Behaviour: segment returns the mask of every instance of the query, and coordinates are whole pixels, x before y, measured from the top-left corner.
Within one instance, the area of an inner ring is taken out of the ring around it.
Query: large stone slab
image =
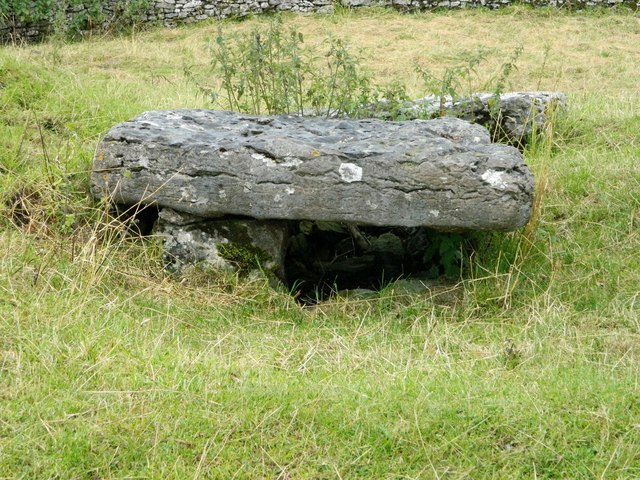
[[[517,149],[506,145],[491,144],[487,129],[456,118],[394,122],[375,120],[328,119],[288,116],[249,116],[228,112],[200,110],[148,111],[133,120],[115,126],[106,135],[95,156],[92,177],[92,192],[98,198],[108,197],[114,204],[152,204],[205,218],[231,215],[265,219],[332,221],[375,226],[425,226],[440,230],[513,230],[525,225],[530,215],[533,195],[533,178]]]
[[[393,114],[400,115],[406,119],[427,118],[446,115],[452,116],[485,126],[497,138],[504,139],[516,145],[526,144],[533,134],[543,132],[557,110],[566,108],[566,96],[560,92],[532,91],[530,92],[510,92],[497,95],[493,93],[479,93],[454,99],[450,96],[438,97],[432,95],[402,104]],[[391,115],[388,103],[384,101],[370,107],[370,115],[375,118],[385,119]]]

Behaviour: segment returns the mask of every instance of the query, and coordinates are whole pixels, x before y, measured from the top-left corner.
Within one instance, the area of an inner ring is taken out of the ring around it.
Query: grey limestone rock
[[[156,233],[164,238],[163,256],[168,269],[182,274],[187,266],[198,264],[219,269],[265,272],[307,293],[328,290],[339,283],[349,288],[380,288],[381,282],[422,271],[440,273],[423,254],[435,240],[426,227],[447,231],[470,230],[511,230],[525,225],[531,211],[534,181],[517,148],[491,143],[487,129],[453,117],[403,122],[315,118],[291,116],[246,116],[233,113],[199,110],[152,111],[110,129],[95,156],[92,177],[92,194],[120,206],[155,206],[159,211]]]
[[[556,110],[566,107],[566,98],[564,94],[559,92],[549,92],[535,91],[533,92],[515,92],[503,93],[498,97],[492,93],[477,93],[470,96],[453,99],[450,95],[440,98],[432,95],[404,104],[398,113],[407,119],[430,118],[443,114],[453,116],[485,126],[498,137],[504,137],[512,143],[525,143],[534,130],[540,131],[545,128],[550,115]],[[369,110],[372,117],[377,118],[387,118],[390,114],[384,102],[372,106]]]
[[[160,212],[156,233],[163,238],[163,257],[166,267],[171,271],[182,274],[188,266],[200,265],[223,270],[240,270],[246,273],[255,270],[273,273],[274,277],[284,280],[285,274],[283,269],[288,239],[288,228],[286,222],[245,219],[207,219],[183,213],[170,209],[164,209]]]
[[[233,215],[263,220],[313,220],[378,226],[429,227],[438,230],[513,230],[525,225],[531,212],[533,193],[533,178],[517,149],[506,145],[491,144],[486,128],[455,118],[393,122],[374,120],[324,119],[292,116],[249,116],[228,112],[200,110],[148,111],[135,119],[113,127],[105,137],[95,156],[92,177],[92,192],[96,198],[108,197],[113,203],[126,205],[151,204],[204,218]]]

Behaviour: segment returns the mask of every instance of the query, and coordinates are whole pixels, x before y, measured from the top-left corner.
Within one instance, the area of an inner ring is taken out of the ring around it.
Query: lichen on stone
[[[253,245],[236,242],[225,242],[216,245],[219,255],[226,260],[234,263],[237,269],[240,273],[247,273],[257,269],[262,271],[268,263],[272,263],[270,255]]]

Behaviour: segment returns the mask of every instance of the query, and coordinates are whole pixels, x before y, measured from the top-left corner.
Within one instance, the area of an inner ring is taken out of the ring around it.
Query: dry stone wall
[[[40,41],[58,29],[65,31],[73,30],[82,33],[88,33],[94,31],[108,31],[114,23],[121,22],[126,15],[125,8],[133,1],[145,1],[143,0],[90,0],[71,3],[52,2],[52,6],[47,7],[49,14],[43,13],[42,2],[38,4],[33,0],[28,13],[11,13],[10,6],[8,12],[0,9],[0,44],[30,42]],[[152,7],[142,13],[139,21],[146,24],[155,8]],[[28,19],[24,19],[24,15],[28,15]],[[154,5],[151,0],[149,5]]]
[[[158,24],[170,26],[213,18],[240,17],[253,14],[282,11],[305,13],[329,13],[334,9],[334,5],[342,5],[348,7],[387,6],[403,11],[428,10],[440,8],[453,9],[484,7],[494,9],[517,3],[530,4],[536,6],[547,6],[572,8],[624,6],[636,9],[640,7],[640,0],[407,0],[150,0],[147,11],[141,14],[137,20],[140,24]],[[0,43],[31,41],[39,40],[51,32],[55,21],[54,17],[33,22],[26,22],[14,15],[0,13]],[[108,29],[117,16],[119,0],[104,0],[99,17],[103,20],[99,25],[91,22],[85,26],[93,30]],[[89,6],[75,5],[67,10],[66,15],[68,21],[80,17]],[[95,3],[90,8],[95,9]]]
[[[277,11],[288,11],[305,13],[318,12],[330,13],[333,9],[332,0],[219,0],[215,1],[207,0],[160,0],[155,2],[153,7],[147,16],[148,20],[158,22],[168,26],[212,18],[240,17],[250,14],[256,14]]]

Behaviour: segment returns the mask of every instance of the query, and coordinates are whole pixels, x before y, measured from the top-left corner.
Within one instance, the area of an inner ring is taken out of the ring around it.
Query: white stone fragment
[[[492,170],[488,169],[490,170],[485,171],[481,176],[482,180],[489,184],[494,188],[499,189],[506,189],[508,185],[503,178],[505,172]]]
[[[303,163],[302,159],[287,156],[286,158],[285,156],[285,161],[280,164],[281,166],[286,167],[297,167]]]
[[[341,163],[339,169],[339,173],[342,180],[343,181],[348,183],[357,182],[362,180],[362,168],[352,163]]]
[[[184,230],[180,230],[176,236],[177,239],[179,243],[190,243],[192,240],[192,234],[189,232],[185,232]]]
[[[187,185],[187,186],[179,188],[180,194],[179,202],[193,202],[197,201],[194,198],[196,194],[196,192],[195,188],[191,185]]]
[[[270,167],[276,166],[276,162],[262,154],[256,153],[255,153],[250,156],[254,159],[261,161],[266,165]]]

